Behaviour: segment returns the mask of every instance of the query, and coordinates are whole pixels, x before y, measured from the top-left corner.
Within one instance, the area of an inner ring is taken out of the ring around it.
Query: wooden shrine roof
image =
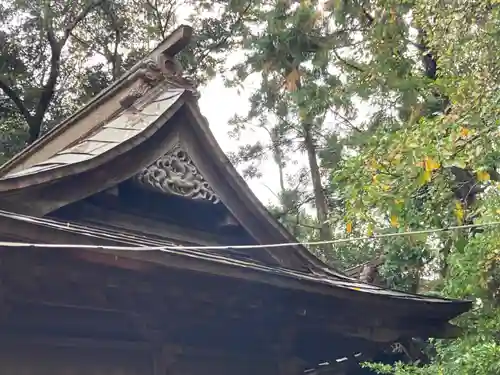
[[[156,98],[154,102],[147,105],[139,112],[124,112],[88,134],[60,150],[45,160],[40,161],[25,169],[15,172],[7,173],[0,178],[4,187],[10,181],[15,181],[16,189],[32,182],[26,177],[38,175],[36,184],[79,173],[85,169],[91,167],[91,162],[109,152],[116,151],[141,133],[155,130],[154,127],[164,125],[158,121],[162,116],[167,119],[166,111],[178,108],[178,104],[185,90],[181,89],[170,89]],[[128,147],[134,147],[133,143]]]
[[[168,132],[169,119],[182,110],[191,114],[198,120],[191,122],[197,125],[202,132],[198,141],[200,146],[206,148],[209,158],[200,155],[199,165],[205,161],[211,162],[206,168],[215,167],[217,175],[210,182],[213,188],[222,196],[220,200],[224,203],[236,218],[253,236],[259,243],[272,243],[295,242],[293,238],[269,213],[255,197],[219,148],[209,129],[205,119],[200,115],[197,107],[192,101],[192,95],[186,90],[175,88],[163,88],[155,98],[139,110],[128,110],[121,112],[75,141],[63,147],[56,153],[23,169],[6,172],[0,178],[0,208],[36,216],[44,216],[64,206],[111,187],[116,184],[132,177],[140,169],[146,167],[159,157],[170,141],[165,135],[158,135],[163,131]],[[301,246],[293,246],[285,252],[278,248],[267,250],[276,257],[283,260],[288,267],[300,269],[317,268],[328,274],[344,278],[341,274],[328,268]],[[113,176],[109,175],[114,171],[120,172]],[[87,184],[80,184],[83,179]]]
[[[75,114],[0,168],[0,237],[40,244],[36,247],[27,244],[3,245],[21,250],[37,248],[50,248],[50,244],[60,244],[63,252],[65,243],[68,251],[96,255],[112,263],[121,259],[140,265],[179,269],[222,277],[236,278],[277,287],[367,303],[383,304],[389,310],[397,304],[406,308],[415,319],[428,319],[443,331],[449,320],[469,309],[471,303],[408,294],[361,283],[326,265],[302,246],[294,245],[262,248],[274,262],[263,262],[253,255],[255,250],[224,250],[182,249],[174,245],[187,245],[174,240],[121,230],[103,225],[98,226],[48,218],[55,211],[86,199],[146,173],[150,187],[176,194],[172,188],[164,186],[158,179],[165,170],[151,170],[171,150],[180,145],[183,157],[190,160],[183,165],[201,186],[194,197],[209,203],[220,202],[250,235],[257,245],[292,243],[296,241],[265,208],[252,192],[221,150],[198,106],[196,89],[172,67],[172,58],[188,41],[192,30],[182,26],[140,63]],[[133,246],[133,249],[110,248],[106,246]],[[161,245],[163,250],[146,250]]]
[[[255,196],[221,150],[209,128],[208,121],[201,115],[197,102],[197,93],[195,87],[171,68],[173,56],[186,44],[191,32],[189,27],[183,26],[119,80],[72,116],[0,168],[0,209],[42,217],[63,207],[110,188],[135,176],[159,159],[177,143],[187,152],[202,176],[210,185],[206,190],[217,193],[217,197],[257,243],[266,244],[296,242],[287,230],[272,216]],[[342,273],[327,266],[302,246],[292,246],[284,252],[281,248],[265,249],[279,264],[292,269],[326,274],[343,279],[347,278]],[[161,181],[155,181],[159,186]]]

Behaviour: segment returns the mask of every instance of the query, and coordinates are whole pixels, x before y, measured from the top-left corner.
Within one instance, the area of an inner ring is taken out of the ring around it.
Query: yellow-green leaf
[[[440,165],[440,164],[431,158],[430,157],[426,157],[424,160],[424,167],[426,171],[431,172],[437,169],[439,169]]]
[[[490,180],[490,176],[488,172],[484,171],[478,171],[477,174],[477,179],[480,181],[488,181]]]
[[[301,120],[305,120],[307,117],[307,110],[304,108],[300,108],[299,111],[299,116]]]
[[[351,233],[352,231],[352,222],[347,222],[346,227],[346,229],[347,233]]]
[[[455,207],[455,215],[459,223],[461,224],[463,223],[464,213],[463,207],[461,203],[460,202],[456,202]]]
[[[430,181],[431,181],[432,177],[432,173],[430,171],[426,170],[424,170],[423,173],[420,174],[418,181],[420,185],[422,185]]]
[[[399,220],[397,216],[393,214],[392,214],[390,218],[390,222],[392,227],[398,228],[399,226]]]

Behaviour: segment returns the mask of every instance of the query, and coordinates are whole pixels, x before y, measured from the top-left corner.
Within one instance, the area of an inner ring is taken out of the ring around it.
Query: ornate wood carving
[[[151,89],[162,82],[167,82],[170,87],[177,88],[182,88],[192,92],[196,98],[199,96],[195,83],[191,80],[183,76],[182,72],[182,68],[179,62],[173,57],[164,54],[160,54],[156,57],[142,61],[139,69],[129,78],[132,80],[139,80],[139,84],[135,85],[120,101],[122,107],[127,108],[131,107],[138,99],[142,97]]]
[[[176,145],[174,148],[141,172],[135,177],[135,181],[144,186],[166,193],[197,200],[206,200],[216,204],[220,202],[219,198],[205,179],[201,174],[185,150],[180,147],[180,145]]]

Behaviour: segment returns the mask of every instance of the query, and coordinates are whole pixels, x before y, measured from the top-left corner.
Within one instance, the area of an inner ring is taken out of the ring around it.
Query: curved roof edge
[[[200,112],[195,100],[190,100],[189,92],[177,89],[159,88],[162,90],[154,96],[150,96],[141,110],[126,110],[112,120],[99,126],[93,133],[81,137],[78,142],[67,147],[38,164],[15,173],[8,174],[0,179],[0,205],[4,209],[42,217],[55,210],[111,187],[110,183],[115,184],[129,178],[136,173],[138,168],[144,168],[161,156],[162,149],[161,145],[168,142],[169,130],[176,125],[169,125],[169,119],[182,108],[187,108],[186,114],[190,118],[188,127],[184,126],[184,130],[196,136],[195,147],[202,150],[209,168],[217,170],[217,177],[211,182],[214,188],[223,190],[231,187],[231,191],[225,195],[224,203],[242,225],[248,230],[258,243],[294,243],[298,241],[273,217],[256,197],[228,159],[218,144],[210,129],[207,121]],[[286,247],[272,247],[266,250],[284,266],[307,271],[320,276],[328,276],[347,281],[352,279],[324,263],[301,245],[291,245]],[[120,169],[115,175],[106,179],[88,177]],[[136,167],[128,165],[117,167],[123,158],[135,159]],[[119,138],[104,142],[106,132]],[[92,142],[105,145],[98,147],[96,151],[92,148]],[[77,182],[83,179],[89,182],[84,185]]]
[[[297,241],[279,221],[271,215],[262,203],[255,195],[222,150],[210,129],[208,121],[201,113],[197,104],[189,100],[186,104],[198,126],[199,133],[203,140],[202,142],[207,144],[213,154],[213,159],[218,161],[217,165],[223,171],[222,175],[227,177],[227,183],[231,185],[245,197],[244,203],[254,216],[267,225],[262,225],[263,230],[271,231],[276,243],[296,243]],[[269,251],[273,253],[278,257],[286,256],[291,247],[305,262],[312,265],[311,271],[314,272],[322,273],[346,280],[354,280],[340,271],[329,266],[314,255],[302,245],[293,245],[293,246],[282,248],[270,248]]]

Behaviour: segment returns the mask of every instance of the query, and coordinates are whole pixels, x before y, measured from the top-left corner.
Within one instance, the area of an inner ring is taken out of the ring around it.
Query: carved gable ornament
[[[120,101],[121,106],[126,109],[132,106],[139,99],[143,97],[152,89],[161,83],[165,81],[170,88],[180,88],[190,91],[194,97],[199,97],[195,82],[184,76],[183,77],[182,66],[174,57],[163,54],[158,55],[141,62],[138,68],[128,80],[137,80],[138,82]]]
[[[165,193],[197,200],[205,200],[216,204],[220,202],[219,198],[205,179],[201,174],[185,150],[182,149],[180,145],[176,145],[175,147],[137,175],[136,174],[135,181],[145,187]]]

